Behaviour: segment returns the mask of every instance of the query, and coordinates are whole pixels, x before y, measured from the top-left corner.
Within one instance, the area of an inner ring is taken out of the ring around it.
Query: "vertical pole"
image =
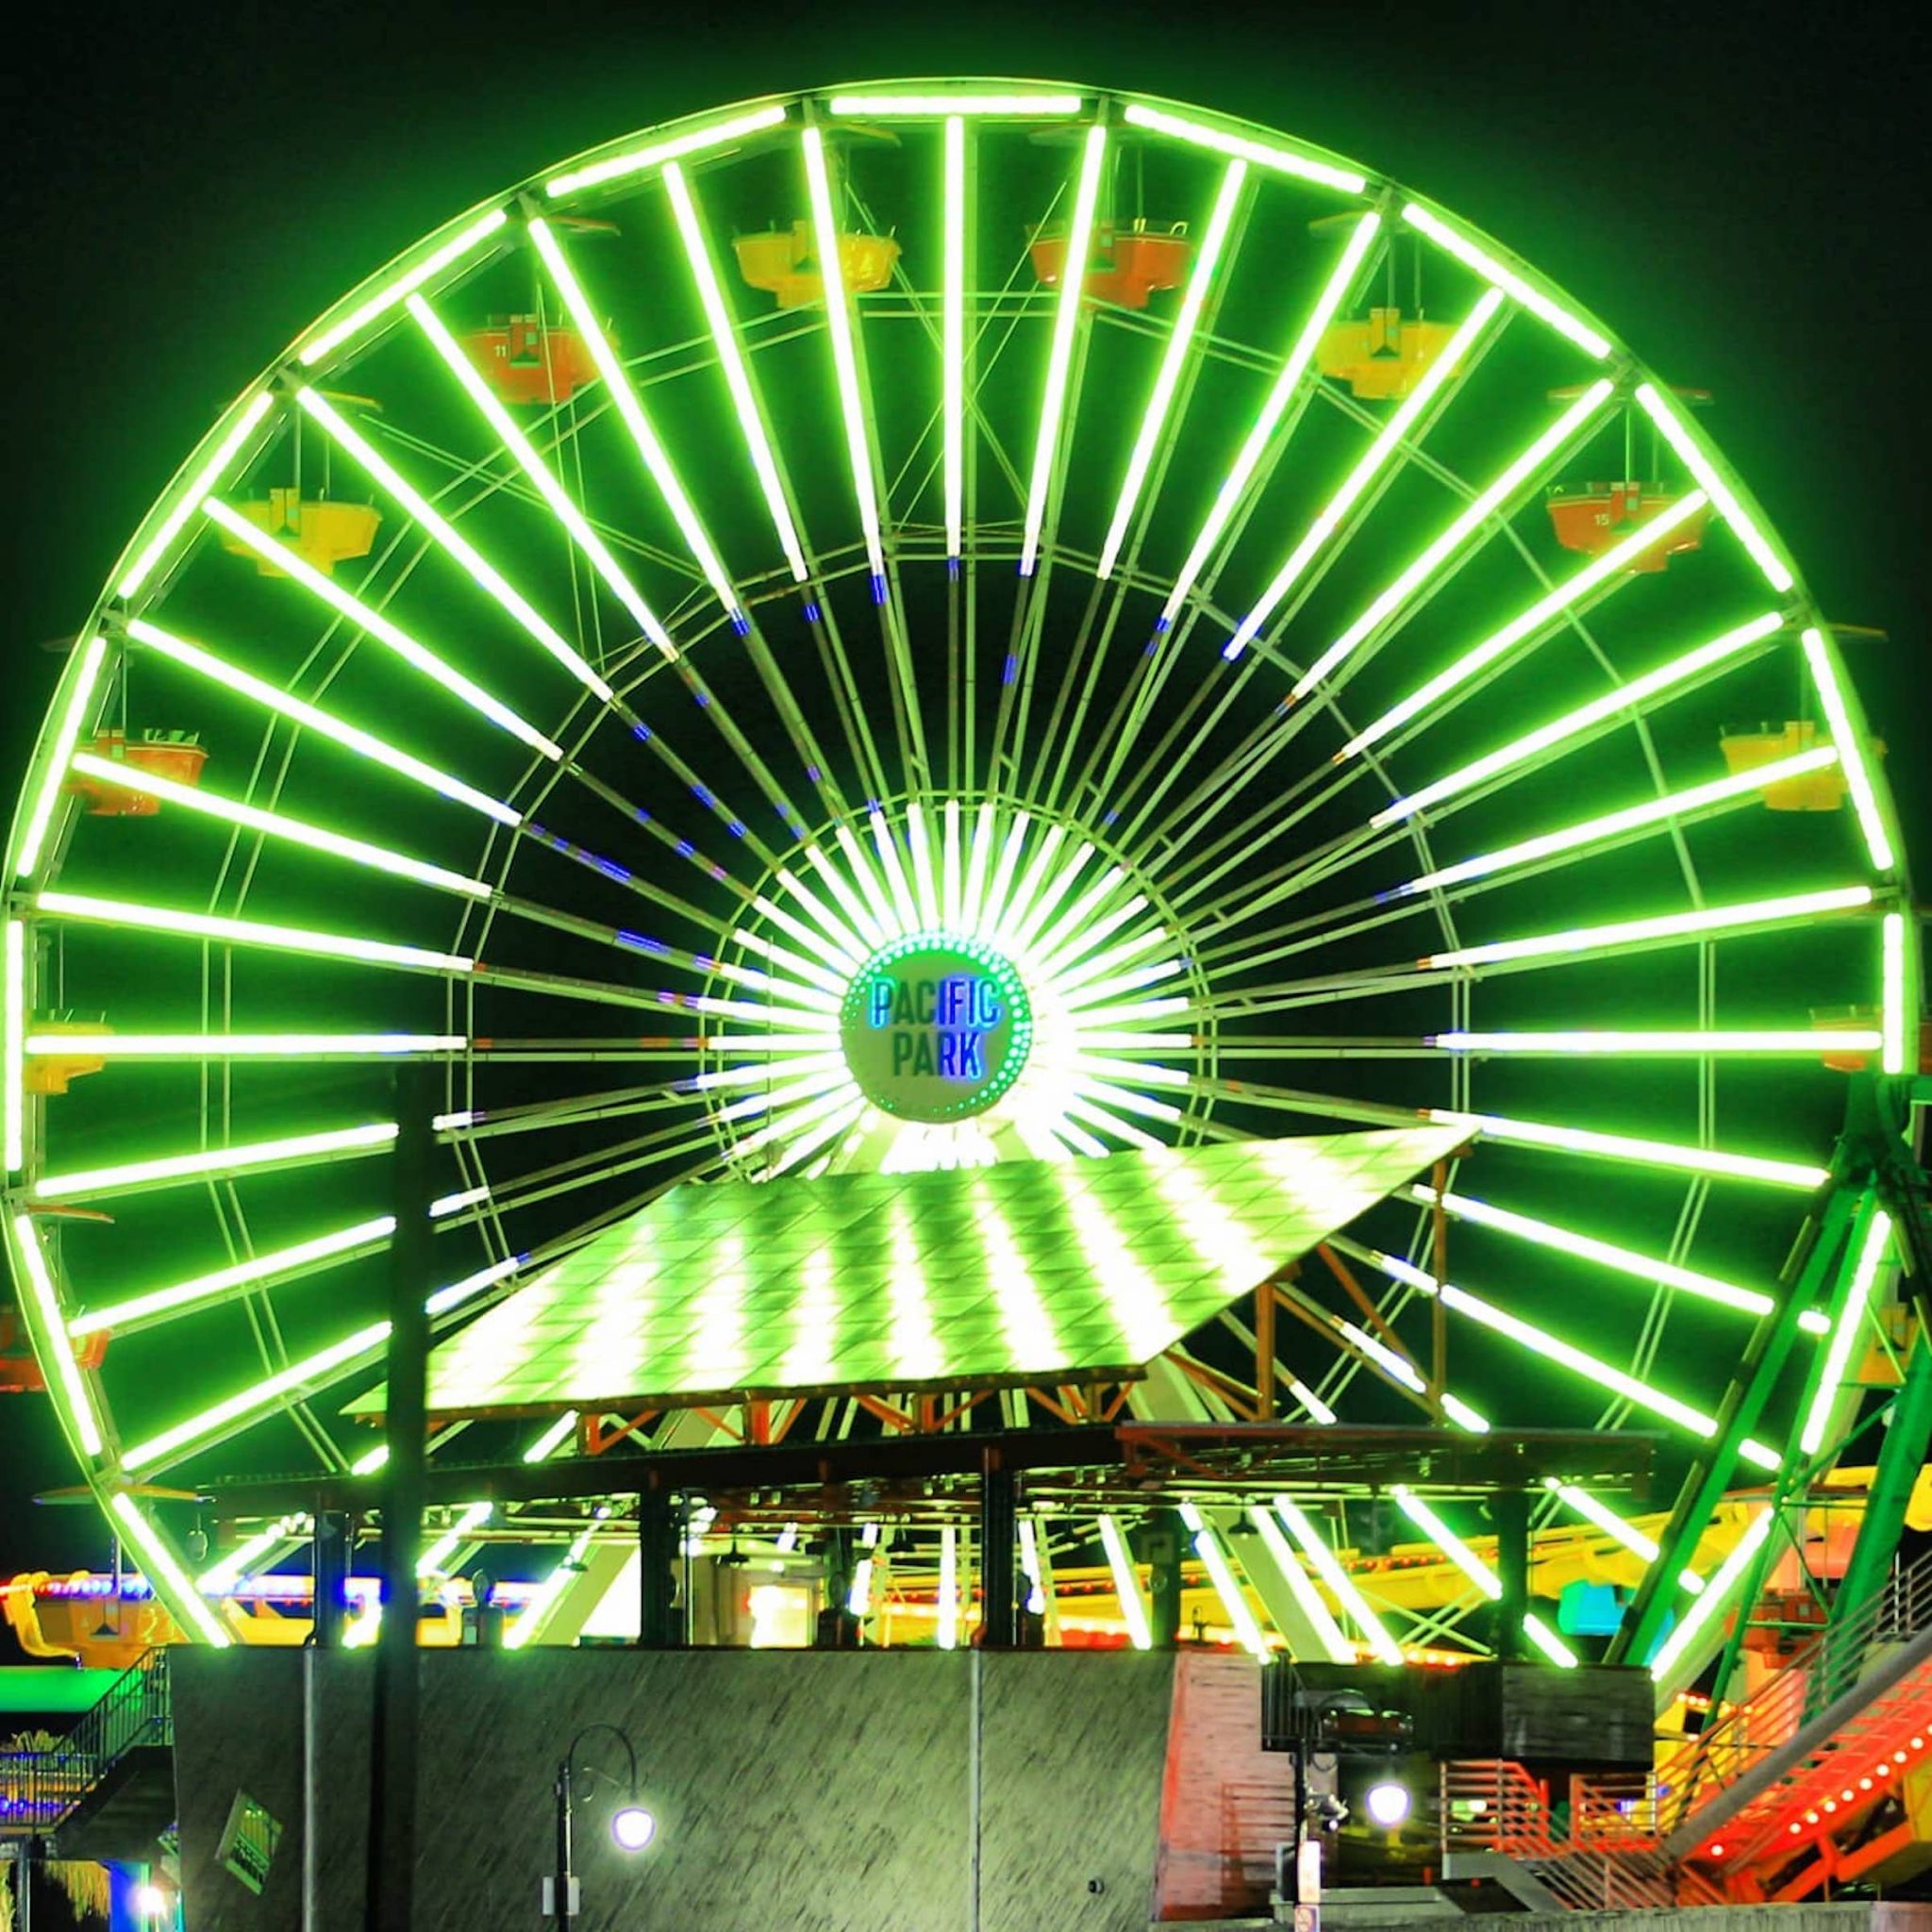
[[[1431,1296],[1431,1322],[1432,1363],[1429,1387],[1431,1404],[1438,1423],[1443,1418],[1442,1395],[1446,1385],[1446,1352],[1447,1344],[1446,1307],[1441,1294]],[[1448,1162],[1438,1160],[1432,1174],[1432,1186],[1435,1195],[1432,1230],[1432,1273],[1439,1283],[1447,1279],[1447,1216],[1441,1198],[1448,1191]]]
[[[638,1499],[638,1531],[640,1554],[640,1648],[668,1649],[681,1646],[680,1616],[675,1605],[679,1540],[670,1495],[653,1481],[641,1491]]]
[[[1263,1285],[1256,1293],[1256,1380],[1258,1419],[1265,1421],[1273,1420],[1275,1413],[1275,1334],[1276,1291],[1272,1280]]]
[[[1529,1501],[1524,1491],[1511,1491],[1495,1492],[1491,1499],[1491,1515],[1497,1530],[1497,1571],[1502,1591],[1497,1607],[1496,1654],[1500,1659],[1524,1656],[1523,1620],[1528,1607]]]
[[[1015,1487],[1012,1473],[1002,1464],[996,1449],[988,1448],[983,1461],[981,1499],[981,1569],[983,1606],[982,1646],[989,1649],[1013,1648],[1016,1636],[1014,1548],[1016,1530]]]
[[[431,1277],[431,1226],[427,1212],[432,1181],[434,1070],[427,1063],[405,1062],[396,1069],[393,1092],[398,1132],[394,1160],[392,1200],[395,1226],[391,1251],[386,1429],[388,1452],[382,1487],[381,1600],[370,1787],[369,1862],[366,1902],[367,1932],[411,1932],[416,1851],[416,1795],[419,1720],[417,1572],[424,1499],[428,1321],[424,1307]]]
[[[1173,1650],[1178,1646],[1181,1625],[1183,1526],[1176,1511],[1163,1508],[1155,1518],[1146,1536],[1151,1606],[1150,1633],[1153,1650]]]
[[[344,1604],[348,1541],[346,1519],[340,1513],[318,1510],[314,1513],[312,1539],[312,1644],[319,1648],[336,1648],[340,1643]]]
[[[567,1926],[575,1915],[571,1897],[573,1855],[573,1798],[571,1763],[568,1756],[558,1769],[555,1788],[556,1811],[555,1833],[554,1916],[560,1925]]]

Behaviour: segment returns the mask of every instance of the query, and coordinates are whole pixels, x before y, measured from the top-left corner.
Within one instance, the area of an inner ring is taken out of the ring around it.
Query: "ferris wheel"
[[[625,137],[481,202],[359,283],[239,393],[137,528],[74,648],[20,795],[5,866],[5,1230],[25,1337],[87,1480],[184,1629],[224,1641],[157,1489],[246,1468],[368,1464],[342,1407],[381,1359],[394,1062],[437,1069],[437,1332],[453,1333],[682,1183],[998,1170],[1300,1137],[1427,1128],[1480,1162],[1406,1177],[1329,1247],[1372,1309],[1305,1322],[1284,1370],[1291,1412],[1311,1424],[1420,1408],[1459,1429],[1622,1419],[1699,1442],[1807,1198],[1827,1181],[1845,1065],[1901,1072],[1919,965],[1890,794],[1832,629],[1709,428],[1734,402],[1682,388],[1496,240],[1375,172],[1274,131],[1170,102],[1042,83],[944,81],[772,97]],[[1174,1166],[1173,1225],[1225,1256],[1242,1224]],[[1429,1247],[1444,1218],[1457,1231],[1453,1282]],[[1824,1307],[1802,1311],[1812,1351],[1838,1334]],[[1745,1458],[1778,1467],[1781,1419]],[[1440,1318],[1455,1375],[1424,1362]]]

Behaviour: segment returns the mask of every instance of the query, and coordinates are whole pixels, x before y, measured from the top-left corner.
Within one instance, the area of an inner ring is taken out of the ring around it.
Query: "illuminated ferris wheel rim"
[[[1102,142],[1093,131],[1103,125],[1170,142],[1230,165],[1209,234],[1230,200],[1226,184],[1237,168],[1257,179],[1272,175],[1319,186],[1358,213],[1357,239],[1372,233],[1365,218],[1428,242],[1489,285],[1456,339],[1473,350],[1483,328],[1506,305],[1552,330],[1617,381],[1628,406],[1640,407],[1697,482],[1677,510],[1683,518],[1709,507],[1727,525],[1761,574],[1776,605],[1774,628],[1731,643],[1733,654],[1746,652],[1766,636],[1800,636],[1854,798],[1875,874],[1904,890],[1903,865],[1887,787],[1855,747],[1860,728],[1831,636],[1806,594],[1791,563],[1753,500],[1661,383],[1646,373],[1593,318],[1496,242],[1432,204],[1336,157],[1257,126],[1161,101],[1044,82],[885,83],[778,96],[680,121],[591,149],[458,217],[369,277],[301,337],[227,412],[192,454],[125,550],[88,631],[145,643],[140,629],[165,591],[200,523],[196,515],[225,475],[244,470],[287,408],[325,424],[333,404],[314,388],[337,366],[358,359],[409,316],[430,330],[435,317],[427,298],[478,268],[498,245],[529,231],[525,225],[580,207],[599,208],[603,190],[619,192],[712,158],[726,158],[744,145],[773,137],[800,137],[808,156],[819,153],[817,183],[823,180],[824,138],[844,122],[942,128],[949,158],[968,141],[974,126],[1059,121],[1078,129],[1079,164],[1071,187],[1074,226],[1093,223]],[[1054,519],[1054,441],[1043,424],[1060,406],[1050,363],[1049,393],[1024,514],[982,522],[964,513],[964,493],[952,497],[953,515],[920,525],[880,521],[876,503],[868,516],[860,489],[861,534],[855,540],[821,549],[808,571],[796,552],[760,574],[739,576],[713,600],[705,598],[702,576],[691,577],[689,595],[664,617],[679,641],[672,645],[641,625],[635,641],[582,676],[570,715],[546,737],[537,730],[525,782],[506,792],[491,835],[510,825],[505,812],[525,824],[537,805],[507,803],[526,794],[531,774],[545,774],[533,795],[539,801],[564,777],[563,747],[591,733],[616,703],[641,702],[682,658],[702,659],[708,641],[737,634],[766,607],[798,593],[801,584],[832,586],[870,578],[876,602],[888,575],[922,565],[1017,563],[1023,579],[1042,577],[1058,564],[1085,569],[1136,591],[1168,591],[1172,577],[1141,567],[1112,528],[1098,546],[1063,541]],[[1185,950],[1196,1010],[1189,1024],[1208,1028],[1226,1006],[1210,991],[1190,936],[1190,916],[1174,907],[1156,868],[1139,861],[1129,841],[1114,846],[1108,828],[1091,824],[1091,813],[1055,808],[1029,797],[1024,789],[974,783],[949,802],[968,808],[1028,815],[1112,854],[1154,905],[1157,923]],[[1268,627],[1268,613],[1291,587],[1287,565],[1260,601],[1240,619],[1214,600],[1211,576],[1171,591],[1155,637],[1171,634],[1178,618],[1228,624],[1224,663],[1246,658],[1245,672],[1264,662],[1293,675],[1292,698],[1314,696],[1333,709],[1324,680],[1344,641],[1307,665],[1291,664],[1279,655]],[[848,799],[843,809],[785,820],[780,838],[766,837],[763,887],[767,889],[788,861],[836,840],[841,829],[864,837],[883,822],[895,841],[904,841],[913,806],[938,808],[946,788],[931,783],[886,789],[863,807]],[[1402,728],[1416,712],[1399,706],[1354,732],[1345,750],[1374,774],[1391,801],[1376,816],[1389,827],[1416,841],[1421,872],[1401,890],[1418,900],[1454,881],[1455,867],[1434,868],[1423,844],[1428,786],[1407,792],[1381,769],[1382,753],[1403,742]],[[1612,1033],[1574,1029],[1536,1041],[1460,1028],[1392,1051],[1451,1054],[1458,1063],[1470,1053],[1521,1051],[1586,1055],[1630,1044]],[[66,761],[59,745],[63,706],[58,697],[27,783],[26,808],[15,824],[14,850],[45,838],[48,824],[34,825],[36,795],[51,799],[46,772]],[[1802,1164],[1740,1160],[1714,1152],[1710,1166],[1679,1161],[1679,1171],[1770,1179],[1782,1164],[1778,1184],[1790,1185]],[[1795,1029],[1761,1029],[1724,1040],[1735,1050],[1805,1052],[1817,1037]],[[1888,950],[1887,1025],[1894,1003],[1902,1007],[1916,939],[1907,920],[1901,924],[1896,972]],[[1650,1035],[1657,1053],[1706,1056],[1721,1048],[1714,1034]],[[1062,335],[1077,329],[1079,276],[1066,275],[1055,313],[1055,360]],[[423,1048],[453,1058],[472,1058],[472,1039],[454,1023],[445,1034],[419,1036]],[[1503,1140],[1533,1124],[1483,1117],[1477,1108],[1437,1109],[1439,1119],[1469,1119]],[[1452,943],[1428,954],[1423,964],[1446,973],[1497,948],[1458,948]],[[1606,402],[1610,384],[1601,379],[1572,400],[1560,423]],[[485,934],[504,907],[476,892],[463,908],[461,918],[480,917]],[[835,353],[855,325],[835,303],[829,330]],[[100,656],[92,644],[78,654],[63,695]],[[757,928],[741,920],[726,927],[718,957]],[[1808,908],[1820,914],[1876,903],[1869,892],[1864,902],[1845,898]],[[899,927],[926,930],[929,906],[916,905]],[[516,839],[506,840],[499,887],[519,849]],[[1472,519],[1486,493],[1461,487]],[[1590,1129],[1576,1129],[1568,1144],[1581,1150],[1592,1141]],[[1614,1136],[1597,1136],[1595,1152],[1615,1156]],[[1357,1118],[1387,1119],[1389,1110],[1367,1105]],[[1721,908],[1704,929],[1725,930]],[[1669,802],[1660,770],[1655,771],[1660,802]],[[1639,736],[1647,742],[1643,714],[1632,717]],[[1696,879],[1687,852],[1679,853],[1688,879]],[[491,1265],[497,1270],[525,1257],[505,1257]],[[1536,1144],[1534,1133],[1517,1133],[1519,1142]],[[1658,525],[1645,525],[1645,539],[1657,538]],[[1185,340],[1178,321],[1169,340]],[[31,881],[36,867],[18,869]],[[598,710],[600,682],[608,692]]]

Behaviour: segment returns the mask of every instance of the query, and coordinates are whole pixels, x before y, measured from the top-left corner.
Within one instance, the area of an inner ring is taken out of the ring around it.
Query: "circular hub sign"
[[[894,1117],[929,1124],[957,1120],[982,1112],[1009,1089],[1024,1064],[1032,1036],[1032,1017],[1024,988],[1010,962],[988,946],[938,932],[924,932],[901,938],[876,949],[852,979],[841,1007],[841,1039],[849,1072],[869,1101]]]

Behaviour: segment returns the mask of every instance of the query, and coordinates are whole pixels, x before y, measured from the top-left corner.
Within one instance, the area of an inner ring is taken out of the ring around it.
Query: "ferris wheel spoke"
[[[202,506],[205,514],[276,572],[290,575],[364,634],[371,637],[452,695],[549,760],[562,758],[560,747],[388,618],[347,591],[226,504],[211,496]]]

